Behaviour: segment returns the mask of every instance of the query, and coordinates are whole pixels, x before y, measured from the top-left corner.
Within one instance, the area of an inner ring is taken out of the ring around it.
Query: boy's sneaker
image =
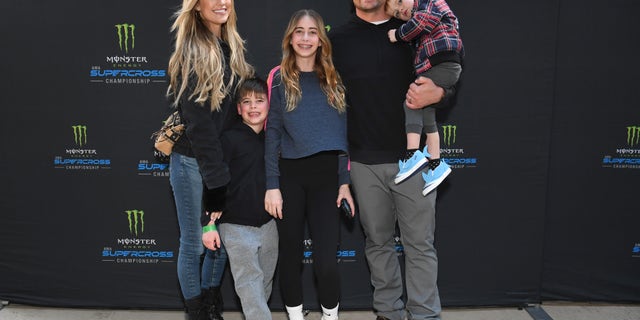
[[[451,173],[451,169],[445,161],[441,160],[440,163],[434,170],[428,169],[426,173],[422,172],[422,176],[425,182],[422,193],[424,197],[425,196],[434,189]]]
[[[404,181],[410,177],[423,167],[428,161],[427,157],[431,156],[427,153],[427,149],[425,146],[424,152],[417,150],[412,154],[408,152],[404,160],[399,160],[398,164],[399,166],[399,171],[394,180],[395,184],[398,184]]]

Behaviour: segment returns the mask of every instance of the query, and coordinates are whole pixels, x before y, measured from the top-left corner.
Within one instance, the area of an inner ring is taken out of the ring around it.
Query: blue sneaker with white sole
[[[427,150],[426,146],[423,151],[417,150],[415,152],[411,153],[408,151],[404,160],[399,160],[398,164],[399,166],[399,171],[396,176],[394,180],[395,184],[399,184],[407,179],[424,167],[427,163],[430,156]]]
[[[446,177],[451,173],[451,169],[445,161],[441,160],[440,163],[434,170],[428,169],[426,173],[422,172],[422,176],[425,182],[422,193],[424,197],[430,192],[439,186]]]

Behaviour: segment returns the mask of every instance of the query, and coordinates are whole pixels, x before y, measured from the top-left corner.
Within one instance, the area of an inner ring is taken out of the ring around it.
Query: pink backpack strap
[[[279,65],[277,66],[276,66],[270,70],[267,80],[268,92],[268,98],[270,102],[271,90],[272,84],[274,75],[276,71],[277,71],[282,67]]]
[[[268,93],[268,99],[270,105],[270,100],[272,87],[273,79],[275,72],[279,70],[282,67],[279,65],[271,69],[268,75],[267,81]],[[267,127],[267,122],[265,119],[264,127],[265,131]]]

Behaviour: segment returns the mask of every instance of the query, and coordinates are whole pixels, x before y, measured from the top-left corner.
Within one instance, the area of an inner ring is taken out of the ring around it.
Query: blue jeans
[[[201,258],[205,249],[202,243],[202,231],[201,218],[203,211],[202,205],[203,183],[196,159],[172,152],[170,163],[170,181],[173,191],[175,201],[180,232],[180,242],[177,266],[178,279],[184,299],[188,300],[201,295],[201,290],[207,289],[213,286],[219,286],[227,260],[227,254],[223,246],[215,251],[207,250],[201,265]]]

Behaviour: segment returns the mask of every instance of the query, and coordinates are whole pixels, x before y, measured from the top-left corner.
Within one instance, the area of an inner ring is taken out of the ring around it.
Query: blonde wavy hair
[[[346,111],[345,88],[340,77],[335,68],[332,59],[332,49],[330,41],[327,35],[322,17],[316,11],[308,9],[303,9],[294,13],[291,18],[285,32],[282,43],[282,48],[283,54],[280,73],[284,85],[287,104],[286,109],[288,112],[294,110],[299,102],[302,94],[299,82],[300,72],[296,64],[296,59],[295,52],[290,42],[296,27],[300,19],[307,16],[313,19],[318,28],[318,34],[320,45],[317,50],[315,58],[314,71],[317,75],[319,79],[322,91],[326,94],[329,105],[336,109],[341,113]]]
[[[221,27],[221,40],[227,42],[231,50],[230,61],[226,62],[218,39],[204,24],[195,8],[199,0],[183,0],[182,7],[174,15],[175,21],[170,30],[175,33],[175,49],[169,61],[168,70],[170,81],[167,96],[173,96],[173,106],[177,106],[185,91],[192,90],[191,94],[187,97],[202,105],[209,99],[211,111],[219,111],[221,102],[231,91],[234,86],[242,80],[253,76],[254,68],[246,62],[245,57],[246,48],[243,40],[240,36],[237,29],[237,16],[232,0],[228,20]],[[223,79],[224,75],[225,63],[229,63],[232,74],[229,83],[225,84]],[[194,88],[188,88],[189,79],[195,76],[196,82]]]

